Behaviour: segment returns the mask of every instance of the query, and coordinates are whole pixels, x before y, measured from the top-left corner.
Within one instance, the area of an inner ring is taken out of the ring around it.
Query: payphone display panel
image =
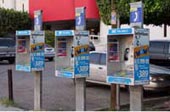
[[[30,58],[30,41],[31,31],[27,30],[23,31],[16,31],[16,70],[21,71],[29,72],[31,71]]]
[[[55,59],[55,74],[57,77],[74,78],[74,71],[73,67],[74,63],[73,50],[74,50],[73,45],[74,31],[72,30],[59,30],[55,31],[55,52],[56,50]]]

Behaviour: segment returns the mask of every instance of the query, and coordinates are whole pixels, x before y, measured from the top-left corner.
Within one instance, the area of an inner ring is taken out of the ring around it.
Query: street
[[[55,77],[54,72],[54,62],[50,62],[46,61],[46,65],[45,70],[43,73],[43,92],[43,110],[47,110],[51,111],[56,110],[54,111],[61,110],[68,111],[68,110],[72,111],[75,110],[75,96],[74,92],[75,92],[73,80],[69,79]],[[34,100],[34,79],[33,74],[29,73],[15,71],[15,67],[14,65],[10,65],[5,62],[0,62],[0,98],[8,97],[7,72],[8,69],[12,68],[13,72],[13,84],[14,96],[14,100],[18,107],[22,108],[26,110],[33,110]],[[87,110],[95,110],[101,108],[106,108],[110,106],[110,87],[108,86],[96,85],[91,85],[93,86],[88,86],[86,89],[87,103],[86,101]],[[128,104],[129,100],[129,95],[127,91],[123,89],[121,89],[120,100],[121,104]],[[149,93],[146,98],[148,98],[153,97],[153,94],[155,98],[156,97],[167,95],[168,94],[157,94],[153,93]]]

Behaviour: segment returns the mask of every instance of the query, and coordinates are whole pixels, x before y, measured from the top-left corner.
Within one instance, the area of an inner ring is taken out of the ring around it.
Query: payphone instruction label
[[[33,71],[37,71],[45,69],[44,68],[44,58],[45,60],[44,53],[44,32],[42,31],[36,31],[32,33],[31,44],[31,68]]]
[[[135,83],[136,85],[141,84],[149,84],[149,77],[150,71],[149,67],[150,69],[149,56],[149,30],[145,29],[138,29],[135,31],[134,48],[134,77]]]
[[[89,58],[88,49],[88,45],[81,45],[83,46],[78,46],[74,48],[75,54],[74,64],[74,68],[75,76],[85,77],[89,75]]]
[[[89,37],[88,39],[89,32],[87,31],[76,31],[75,33],[74,44],[75,48],[74,46],[74,73],[75,77],[85,77],[89,76]]]

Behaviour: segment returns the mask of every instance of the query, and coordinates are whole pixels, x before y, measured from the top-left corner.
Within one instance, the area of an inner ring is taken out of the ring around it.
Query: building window
[[[24,8],[24,2],[22,5],[22,11],[24,12],[25,11]]]

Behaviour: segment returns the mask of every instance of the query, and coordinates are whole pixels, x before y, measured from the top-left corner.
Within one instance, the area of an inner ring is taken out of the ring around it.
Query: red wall
[[[99,18],[99,14],[96,2],[96,0],[47,0],[29,0],[29,12],[32,18],[33,18],[33,14],[35,10],[43,10],[43,21],[46,22],[54,21],[65,20],[73,20],[75,17],[75,7],[79,7],[84,6],[86,7],[86,18],[91,19],[97,19]]]

